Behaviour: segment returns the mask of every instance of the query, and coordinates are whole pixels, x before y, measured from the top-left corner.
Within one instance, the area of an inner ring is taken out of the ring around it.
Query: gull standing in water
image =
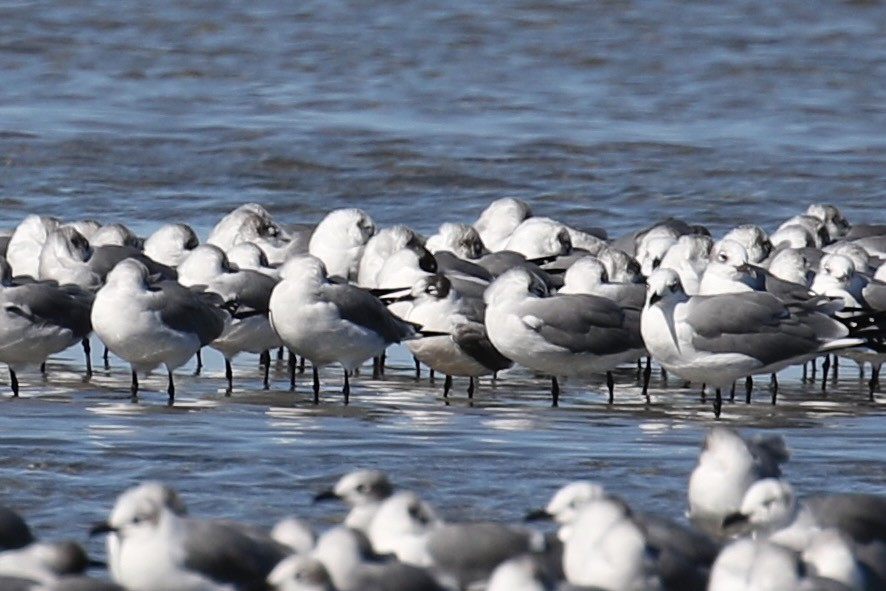
[[[239,353],[245,351],[261,355],[264,369],[264,387],[268,388],[268,374],[270,363],[269,351],[283,345],[271,326],[269,318],[269,302],[271,294],[277,282],[270,277],[257,271],[232,268],[224,252],[217,246],[206,244],[196,247],[178,268],[179,282],[187,287],[198,288],[217,295],[228,305],[232,305],[234,310],[222,333],[210,343],[211,347],[221,352],[225,359],[225,375],[227,382],[227,395],[233,390],[232,359]]]
[[[714,404],[715,416],[719,417],[722,403],[720,389],[729,387],[736,379],[758,373],[772,373],[827,352],[862,346],[880,347],[876,341],[882,337],[883,329],[874,324],[874,319],[862,316],[838,320],[820,311],[831,303],[813,299],[804,303],[786,304],[768,292],[751,292],[704,296],[689,296],[683,291],[678,275],[671,269],[660,269],[650,277],[647,301],[642,314],[641,327],[643,339],[651,355],[668,371],[692,382],[704,383],[716,387],[717,397]]]
[[[199,244],[199,240],[195,232],[189,225],[182,223],[170,223],[162,226],[154,232],[144,241],[143,250],[145,255],[155,261],[173,268],[177,267]]]
[[[161,281],[151,284],[147,267],[135,259],[124,259],[109,273],[105,284],[96,294],[91,316],[94,332],[113,353],[130,363],[132,370],[131,392],[133,401],[137,401],[138,385],[137,371],[149,371],[161,363],[166,366],[168,377],[168,404],[173,405],[175,393],[173,370],[188,361],[197,351],[217,338],[223,331],[228,313],[210,304],[205,298],[174,281]]]
[[[606,372],[610,404],[613,399],[614,380],[611,371],[620,364],[634,361],[646,353],[639,329],[640,309],[623,308],[608,298],[584,294],[548,295],[545,285],[527,270],[518,268],[509,271],[497,278],[486,291],[484,298],[487,304],[485,322],[490,342],[506,357],[530,369],[550,375],[552,380],[552,405],[558,406],[559,390],[557,376],[584,376]]]
[[[60,286],[53,282],[33,281],[15,282],[11,276],[12,270],[5,259],[0,259],[0,361],[9,364],[11,386],[14,397],[19,395],[17,372],[29,365],[41,365],[50,355],[60,352],[81,341],[91,332],[90,311],[93,300],[93,294],[74,285]]]
[[[321,260],[311,255],[298,255],[289,259],[280,270],[281,280],[273,290],[269,304],[271,324],[287,348],[309,360],[314,368],[314,400],[319,401],[319,384],[318,367],[338,362],[344,367],[343,393],[347,404],[350,391],[348,374],[368,359],[378,356],[391,344],[419,336],[415,327],[393,315],[380,300],[366,290],[349,284],[330,281],[325,266]]]
[[[370,216],[360,209],[346,208],[331,211],[315,228],[309,242],[308,253],[323,261],[330,276],[335,276],[351,281],[357,281],[360,261],[367,242],[375,234],[376,228]]]

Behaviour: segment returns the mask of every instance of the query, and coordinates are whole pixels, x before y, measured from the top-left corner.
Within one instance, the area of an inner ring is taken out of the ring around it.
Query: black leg
[[[202,349],[198,349],[196,353],[196,367],[194,373],[195,377],[201,375],[202,370],[203,366],[202,357]]]
[[[473,400],[475,388],[475,384],[474,377],[470,375],[469,380],[469,385],[467,390],[468,396],[470,400]]]
[[[313,377],[313,383],[314,405],[319,404],[320,383],[319,378],[319,372],[317,367],[313,365],[312,369]]]
[[[277,361],[282,361],[284,358],[284,348],[285,347],[281,346],[277,349],[277,356],[276,354]]]
[[[168,368],[168,386],[167,390],[168,396],[168,406],[173,406],[175,397],[175,389],[172,370]]]
[[[349,373],[346,368],[344,371],[344,385],[342,391],[344,398],[345,405],[349,404],[350,387],[349,384]]]
[[[435,372],[433,368],[429,368],[429,382],[433,384],[435,380]]]
[[[233,377],[232,366],[231,361],[225,357],[225,375],[227,382],[227,386],[225,395],[230,396],[232,392],[232,381]]]
[[[811,366],[811,372],[810,381],[814,383],[816,379],[817,375],[817,366],[816,359],[812,359],[810,362]]]
[[[386,355],[386,351],[383,351],[379,359],[379,373],[380,377],[385,375]]]
[[[131,373],[131,386],[130,390],[131,392],[131,401],[134,403],[138,401],[138,390],[139,388],[137,372],[134,368]]]
[[[736,385],[734,381],[730,390],[730,402],[734,402]]]
[[[19,397],[19,383],[15,372],[10,366],[9,370],[11,386],[13,393],[13,397]]]
[[[414,361],[415,373],[415,380],[419,382],[421,375],[421,364],[418,358],[414,356],[413,357]]]
[[[82,339],[82,347],[84,352],[86,368],[86,372],[85,376],[87,380],[91,379],[93,371],[92,369],[91,350],[91,345],[88,335]]]
[[[652,366],[651,367],[652,360],[651,356],[647,356],[645,368],[643,373],[642,394],[645,398],[647,404],[650,403],[650,398],[648,390],[650,381],[651,380]]]
[[[305,371],[306,358],[303,356],[299,358],[298,371],[299,374],[303,374]]]
[[[445,377],[444,382],[444,398],[448,397],[450,391],[452,386],[452,378],[448,373]]]
[[[381,362],[380,357],[373,357],[372,379],[375,380],[379,379],[381,375],[379,367]]]
[[[269,373],[271,361],[270,352],[266,350],[260,354],[260,364],[263,368],[263,389],[268,391],[269,387]]]
[[[109,358],[109,349],[105,346],[104,348],[102,357],[103,361],[103,367],[106,371],[110,369]]]
[[[700,399],[702,403],[706,402],[706,385],[704,382],[701,387],[700,394]]]
[[[881,366],[877,363],[873,363],[871,369],[871,376],[869,382],[869,397],[870,401],[875,401],[875,392],[879,386],[879,378]]]
[[[46,361],[45,361],[41,363],[39,368],[41,375],[45,380],[46,376]]]
[[[778,381],[776,373],[772,373],[770,381],[771,397],[771,404],[775,406],[777,401],[778,387]]]
[[[716,387],[715,396],[715,400],[713,404],[713,408],[715,416],[718,420],[721,414],[722,406],[722,402],[721,389]]]
[[[826,355],[824,360],[822,364],[822,383],[821,388],[822,392],[825,392],[827,388],[828,375],[831,363],[830,360],[830,356]]]
[[[753,377],[749,375],[746,377],[745,388],[745,392],[746,396],[745,398],[746,404],[750,404],[752,396],[753,388]]]
[[[614,400],[614,379],[613,375],[611,371],[606,371],[606,382],[608,390],[609,395],[608,404],[613,404]]]
[[[838,381],[839,367],[839,356],[835,354],[833,357],[833,363],[832,370],[833,368],[832,377],[832,383],[836,385]]]
[[[808,381],[808,373],[807,368],[808,362],[804,362],[802,368],[802,372],[801,381],[804,383]]]
[[[551,376],[551,389],[552,403],[552,407],[559,407],[559,402],[560,390],[558,380],[556,376]]]
[[[288,369],[290,385],[290,391],[294,391],[296,387],[296,381],[295,376],[297,361],[295,353],[290,350],[288,357]]]

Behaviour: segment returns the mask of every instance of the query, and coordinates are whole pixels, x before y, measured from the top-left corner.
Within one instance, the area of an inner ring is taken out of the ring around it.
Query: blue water
[[[0,3],[0,226],[12,227],[28,213],[124,222],[143,235],[167,221],[188,221],[203,237],[220,216],[245,201],[261,202],[282,222],[313,222],[335,207],[361,206],[382,226],[402,222],[429,233],[444,221],[472,221],[491,199],[509,195],[527,200],[538,214],[607,229],[614,237],[668,214],[708,225],[716,235],[739,223],[756,223],[769,230],[813,201],[835,203],[851,221],[886,221],[886,5],[875,1],[780,3],[740,0],[717,3],[646,1],[355,2],[123,2],[65,1]],[[311,495],[354,466],[382,467],[400,484],[424,492],[446,518],[516,519],[571,478],[594,478],[640,507],[681,515],[686,481],[711,413],[694,392],[656,383],[651,407],[643,406],[631,371],[619,375],[615,407],[606,407],[600,383],[566,383],[561,409],[549,409],[545,383],[519,370],[491,386],[484,384],[471,407],[461,390],[447,406],[439,384],[413,383],[406,354],[393,352],[398,368],[383,382],[359,379],[349,408],[337,397],[338,370],[324,375],[324,401],[315,408],[304,390],[291,394],[280,367],[270,392],[261,392],[255,360],[245,355],[236,364],[238,391],[225,399],[220,360],[209,355],[207,375],[192,379],[181,369],[178,406],[166,410],[161,375],[147,381],[141,405],[127,403],[128,372],[118,360],[86,385],[80,378],[80,353],[72,350],[51,363],[46,383],[35,373],[23,375],[23,399],[0,402],[0,501],[22,510],[41,536],[84,539],[89,523],[104,518],[121,489],[149,477],[176,484],[194,513],[269,523],[292,512],[322,526],[343,515],[343,508],[310,505]],[[753,405],[726,406],[723,420],[750,431],[784,432],[795,455],[787,474],[800,490],[861,490],[886,493],[882,404],[868,403],[853,363],[827,397],[792,370],[782,380],[782,401],[773,409],[762,391]]]

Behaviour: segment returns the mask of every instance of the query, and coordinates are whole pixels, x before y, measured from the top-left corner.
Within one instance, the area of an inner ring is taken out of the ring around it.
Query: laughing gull
[[[419,566],[394,560],[379,558],[373,551],[364,534],[341,525],[328,530],[321,535],[311,556],[323,564],[338,591],[444,591],[442,587],[427,570]]]
[[[141,250],[143,246],[143,242],[131,229],[120,223],[115,222],[113,223],[105,224],[93,233],[90,239],[90,243],[95,247],[102,246],[123,246]]]
[[[272,528],[270,532],[270,537],[275,541],[289,548],[293,552],[297,554],[306,555],[312,550],[315,545],[317,537],[312,527],[299,517],[293,516],[289,516],[277,521]]]
[[[799,501],[792,486],[786,480],[775,478],[766,478],[754,482],[744,495],[739,510],[725,517],[723,521],[724,528],[751,530],[775,542],[798,551],[808,547],[815,533],[826,528],[836,528],[859,544],[886,543],[886,497],[863,493],[834,493],[814,495]]]
[[[503,249],[519,253],[530,259],[563,255],[569,254],[573,248],[569,232],[565,225],[551,218],[539,217],[533,217],[525,220],[515,229],[505,244]]]
[[[806,580],[804,570],[797,554],[776,544],[763,540],[740,539],[726,546],[718,556],[712,568],[708,591],[834,591],[834,587],[809,586],[811,582]]]
[[[173,377],[173,370],[187,362],[197,351],[217,338],[224,328],[228,313],[209,303],[209,298],[203,297],[174,281],[151,282],[147,267],[136,259],[124,259],[108,274],[106,283],[96,294],[91,317],[95,333],[113,353],[130,363],[132,370],[131,392],[133,401],[137,400],[138,384],[137,371],[148,371],[161,364],[166,366],[168,377],[168,404],[173,405],[175,392]]]
[[[360,259],[356,282],[360,287],[371,288],[378,287],[377,277],[387,258],[394,253],[404,249],[416,249],[422,245],[422,240],[412,229],[404,225],[396,225],[381,229],[368,240]]]
[[[38,269],[40,253],[49,233],[58,228],[60,224],[59,219],[49,216],[40,216],[32,214],[25,217],[16,227],[9,240],[5,256],[15,276],[29,276],[34,278],[38,277]]]
[[[186,258],[191,251],[199,245],[199,240],[193,229],[188,224],[176,222],[163,225],[145,239],[143,249],[145,255],[156,262],[175,268]]]
[[[439,226],[437,233],[429,237],[425,243],[426,248],[432,253],[440,251],[448,251],[463,259],[474,260],[479,258],[487,252],[479,233],[472,225],[447,222]]]
[[[48,357],[84,340],[91,331],[90,310],[93,303],[93,294],[71,285],[59,287],[55,282],[29,281],[15,282],[11,276],[12,270],[5,259],[0,258],[0,308],[3,312],[0,322],[0,361],[8,364],[13,395],[17,397],[20,391],[16,373],[28,365],[42,365]]]
[[[609,247],[600,250],[596,255],[606,268],[608,276],[610,281],[620,283],[643,283],[644,280],[639,263],[632,256],[621,250]]]
[[[564,541],[563,556],[563,566],[567,581],[571,584],[616,591],[628,591],[642,589],[648,591],[661,591],[663,587],[655,569],[654,558],[645,536],[626,503],[618,499],[605,498],[589,502],[580,509],[572,528]]]
[[[37,275],[39,279],[53,280],[61,284],[70,284],[77,285],[85,289],[95,291],[102,285],[104,278],[97,273],[90,267],[89,262],[94,252],[88,240],[72,226],[63,226],[49,233],[40,252]]]
[[[504,250],[508,240],[518,226],[525,220],[532,217],[530,206],[524,201],[513,198],[501,198],[490,203],[473,224],[477,230],[486,248],[493,252]]]
[[[500,353],[490,342],[484,322],[485,305],[482,300],[462,297],[453,287],[451,281],[444,275],[436,274],[421,279],[415,284],[410,295],[411,305],[404,318],[431,331],[442,334],[406,341],[406,345],[417,359],[432,369],[446,375],[444,386],[444,396],[448,395],[452,382],[452,376],[466,376],[470,378],[468,395],[473,398],[475,378],[509,368],[514,363]]]
[[[351,506],[351,510],[344,521],[344,525],[366,533],[373,518],[381,503],[393,493],[393,486],[384,472],[380,470],[364,469],[350,472],[341,477],[332,488],[319,492],[314,498],[315,502],[339,499]]]
[[[486,591],[555,591],[558,587],[558,582],[546,569],[543,564],[536,557],[527,554],[512,558],[501,563],[493,572],[486,587]]]
[[[282,560],[271,572],[267,578],[268,584],[276,591],[338,591],[334,585],[331,576],[321,561],[311,556],[293,555]]]
[[[539,279],[526,270],[517,268],[501,275],[488,288],[484,297],[487,304],[485,321],[490,341],[504,356],[527,368],[550,375],[552,379],[552,404],[558,405],[559,391],[557,376],[585,376],[606,373],[610,404],[613,398],[614,383],[611,370],[620,364],[634,361],[646,353],[639,331],[639,309],[623,308],[607,298],[583,294],[547,295],[547,289]]]
[[[616,302],[623,306],[642,308],[645,302],[646,288],[643,283],[618,283],[610,281],[605,267],[600,260],[592,256],[585,256],[577,260],[565,271],[563,287],[556,291],[560,294],[584,294],[600,296]]]
[[[722,535],[721,527],[723,519],[740,508],[745,493],[754,482],[763,478],[776,477],[781,474],[780,465],[789,459],[790,454],[782,437],[758,435],[750,439],[746,439],[733,429],[718,425],[710,429],[705,435],[697,462],[688,480],[688,518],[701,528],[717,536]]]
[[[350,281],[356,281],[361,257],[366,244],[375,233],[376,227],[370,216],[360,209],[346,208],[331,211],[319,222],[310,239],[308,253],[323,261],[330,276],[337,276]]]
[[[62,541],[35,541],[23,547],[0,552],[0,577],[14,577],[34,581],[40,583],[51,583],[61,576],[82,574],[86,569],[89,562],[85,550],[76,542],[69,540]]]
[[[330,281],[325,266],[321,260],[311,255],[298,255],[289,259],[280,270],[281,280],[273,290],[269,304],[271,324],[286,347],[295,353],[308,359],[314,367],[314,402],[319,400],[319,367],[339,362],[344,368],[344,386],[342,391],[347,404],[350,392],[348,373],[370,358],[378,356],[390,345],[420,335],[415,327],[393,315],[380,300],[364,289],[352,285]]]
[[[758,226],[751,224],[743,224],[732,229],[723,236],[722,240],[732,240],[740,244],[746,251],[749,262],[755,264],[761,263],[768,257],[772,250],[773,246],[764,230]]]
[[[228,305],[233,307],[231,318],[220,335],[210,343],[211,347],[221,352],[225,360],[225,375],[227,382],[227,395],[233,390],[232,361],[239,352],[249,352],[263,355],[262,363],[265,370],[263,385],[268,389],[268,373],[270,362],[267,352],[283,345],[271,326],[269,318],[269,302],[271,294],[277,282],[272,278],[257,271],[236,269],[230,265],[224,252],[217,246],[206,244],[197,246],[181,264],[178,269],[179,282],[185,286],[216,294]]]
[[[822,302],[813,299],[805,303],[784,303],[768,292],[753,292],[703,296],[688,296],[683,290],[677,274],[670,269],[660,269],[650,277],[647,302],[642,314],[641,325],[643,339],[651,355],[668,371],[690,381],[707,384],[716,388],[715,415],[719,416],[721,408],[720,389],[729,387],[736,379],[758,373],[774,373],[789,365],[802,362],[825,353],[860,346],[880,346],[875,342],[883,332],[867,318],[835,319],[821,312]]]
[[[650,235],[644,240],[639,243],[635,258],[640,265],[640,268],[643,275],[648,277],[652,272],[660,266],[662,261],[669,249],[677,243],[677,237],[670,234],[666,234],[660,236]]]
[[[235,245],[244,242],[252,242],[259,246],[265,253],[272,265],[282,263],[290,246],[289,236],[281,226],[275,222],[268,211],[260,205],[255,203],[248,203],[238,207],[223,217],[211,230],[206,242],[217,246],[226,251]]]
[[[218,590],[236,588],[258,588],[278,562],[288,554],[287,550],[269,539],[261,540],[227,522],[192,518],[178,514],[156,497],[155,492],[147,492],[141,487],[134,487],[119,495],[107,521],[94,526],[91,531],[92,535],[111,532],[119,538],[119,554],[108,559],[113,561],[109,566],[115,581],[129,589],[137,591],[158,591],[172,589],[205,589]]]
[[[805,213],[821,220],[824,224],[830,237],[835,240],[846,236],[851,229],[851,225],[839,210],[838,208],[830,204],[810,204]]]

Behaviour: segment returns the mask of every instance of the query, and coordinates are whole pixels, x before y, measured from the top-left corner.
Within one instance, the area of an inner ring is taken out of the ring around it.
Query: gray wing
[[[646,513],[638,515],[638,522],[646,535],[649,545],[658,550],[656,558],[656,567],[667,589],[706,589],[710,568],[719,553],[720,545],[707,535],[693,528],[656,515]]]
[[[438,272],[448,273],[453,272],[479,278],[484,280],[490,282],[494,279],[493,275],[485,268],[473,262],[468,261],[459,258],[449,251],[439,251],[433,255],[437,262]]]
[[[864,288],[862,294],[866,304],[873,310],[880,311],[886,310],[886,283],[874,280],[871,280]]]
[[[16,549],[26,546],[35,540],[33,535],[27,524],[21,516],[16,512],[4,506],[0,505],[0,550]]]
[[[862,544],[867,544],[875,541],[886,542],[886,497],[870,494],[856,493],[819,494],[803,500],[807,507],[812,511],[816,521],[823,527],[835,527],[842,530],[849,535],[856,541]]]
[[[690,309],[687,320],[695,333],[691,343],[699,350],[717,353],[735,352],[759,359],[764,366],[812,353],[818,349],[822,338],[844,336],[846,332],[838,323],[823,315],[806,313],[802,308],[786,306],[773,295],[765,292],[750,292],[738,294],[727,294],[715,296],[697,296],[689,302]]]
[[[546,298],[529,300],[521,307],[521,313],[538,317],[544,324],[537,330],[548,342],[575,352],[587,352],[599,355],[615,354],[633,349],[643,349],[643,343],[639,328],[640,310],[622,308],[611,300],[596,296],[581,294],[570,294]]]
[[[352,581],[349,588],[361,591],[389,591],[393,589],[413,591],[445,591],[444,587],[439,584],[430,573],[419,567],[394,561],[381,564],[363,564],[355,570]]]
[[[513,528],[509,526],[495,523],[477,522],[478,523],[446,524],[431,533],[428,539],[427,548],[436,568],[455,576],[463,588],[475,581],[485,580],[498,564],[512,557],[531,552],[530,533],[526,530]]]
[[[375,332],[382,336],[386,343],[397,343],[416,332],[415,327],[411,324],[399,319],[391,313],[379,299],[364,289],[349,284],[335,283],[330,282],[320,286],[320,296],[337,306],[341,318]]]
[[[143,254],[140,250],[130,246],[104,245],[95,248],[92,255],[88,261],[89,268],[104,280],[113,267],[122,260],[129,258],[133,258],[143,263],[152,275],[158,275],[164,279],[177,279],[177,272],[172,268],[157,262]]]
[[[458,346],[480,364],[492,371],[498,371],[506,369],[512,366],[513,362],[498,351],[489,340],[485,325],[479,322],[466,322],[457,324],[451,337]]]
[[[268,313],[269,309],[269,301],[272,292],[277,283],[275,279],[257,271],[251,270],[241,270],[236,272],[237,279],[236,296],[237,311]]]
[[[263,541],[247,535],[231,524],[211,521],[188,519],[186,523],[184,543],[184,566],[220,583],[232,583],[238,585],[256,585],[262,583],[276,564],[289,554],[284,547],[269,539]]]
[[[195,292],[174,281],[160,281],[149,288],[153,291],[158,291],[162,293],[165,299],[165,304],[160,312],[161,320],[167,325],[175,330],[190,333],[197,335],[202,345],[206,345],[218,337],[223,331],[226,312],[208,303]]]
[[[7,310],[23,316],[36,323],[44,323],[68,329],[77,337],[85,337],[92,329],[90,316],[93,297],[91,293],[73,286],[59,287],[53,284],[40,281],[6,288]]]

